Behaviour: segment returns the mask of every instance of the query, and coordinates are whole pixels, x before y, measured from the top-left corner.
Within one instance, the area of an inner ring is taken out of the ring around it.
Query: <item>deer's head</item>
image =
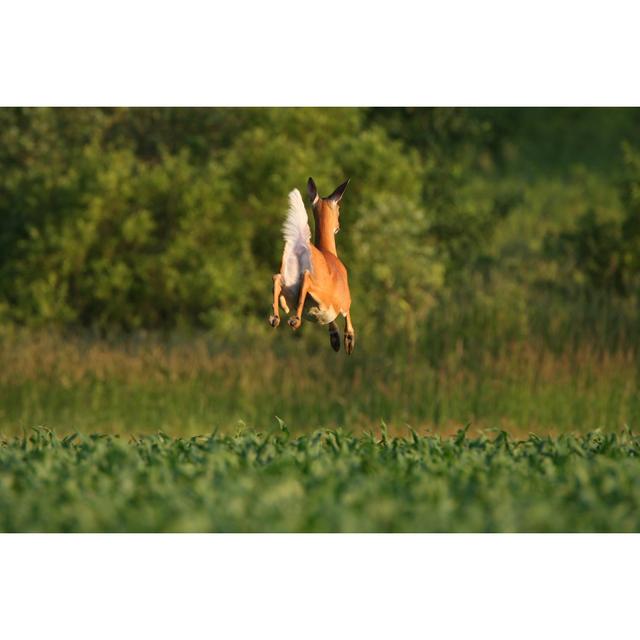
[[[321,236],[328,235],[332,236],[338,233],[340,226],[339,222],[340,210],[340,202],[349,182],[349,178],[341,184],[328,196],[323,198],[319,196],[315,183],[310,176],[307,186],[309,197],[312,205],[317,234]]]

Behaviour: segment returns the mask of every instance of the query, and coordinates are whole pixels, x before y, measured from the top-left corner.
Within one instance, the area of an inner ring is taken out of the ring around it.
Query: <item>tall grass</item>
[[[406,432],[406,426],[448,433],[470,422],[473,429],[501,428],[515,434],[637,427],[640,420],[639,376],[635,351],[630,347],[609,351],[584,343],[559,352],[536,341],[513,340],[496,350],[465,347],[465,340],[459,339],[454,347],[434,357],[423,344],[418,348],[398,339],[390,345],[361,340],[353,357],[332,353],[324,330],[309,325],[302,334],[248,332],[233,344],[210,335],[165,338],[141,334],[115,340],[6,330],[0,342],[0,433],[9,435],[41,424],[62,433],[85,431],[144,433],[163,430],[174,435],[204,434],[216,429],[231,432],[243,424],[260,430],[274,425],[277,416],[298,430],[337,426],[355,430],[370,429],[385,421],[394,432]]]

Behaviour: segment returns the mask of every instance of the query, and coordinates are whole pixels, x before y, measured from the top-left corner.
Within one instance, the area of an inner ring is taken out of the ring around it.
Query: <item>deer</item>
[[[301,327],[303,313],[306,309],[308,318],[328,327],[331,347],[338,353],[341,342],[336,318],[341,315],[345,318],[344,345],[346,353],[351,355],[355,347],[355,333],[350,314],[351,301],[347,269],[338,257],[335,238],[340,228],[340,203],[350,179],[341,184],[327,197],[320,197],[314,180],[310,176],[307,186],[315,223],[315,242],[312,243],[307,211],[298,188],[288,194],[289,205],[288,212],[282,229],[285,243],[280,272],[273,276],[273,311],[268,323],[275,328],[280,324],[280,306],[288,315],[292,309],[294,313],[287,322],[294,331]]]

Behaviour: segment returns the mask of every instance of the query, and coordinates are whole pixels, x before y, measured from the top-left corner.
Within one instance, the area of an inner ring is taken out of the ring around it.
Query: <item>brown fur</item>
[[[304,308],[309,295],[315,303],[310,311],[324,324],[329,324],[331,347],[339,351],[339,340],[336,340],[337,327],[329,310],[334,310],[336,316],[342,314],[345,318],[344,342],[347,353],[351,354],[355,345],[355,334],[350,315],[351,297],[348,282],[347,269],[337,256],[335,237],[336,232],[339,228],[340,200],[347,184],[340,185],[332,195],[326,198],[318,197],[313,179],[309,178],[309,194],[312,201],[313,213],[315,221],[315,242],[310,246],[311,262],[311,270],[304,273],[298,292],[283,290],[281,273],[274,275],[273,302],[273,314],[270,318],[270,324],[275,327],[280,323],[279,310],[280,295],[284,295],[287,305],[296,311],[289,321],[289,325],[295,330],[300,327]]]

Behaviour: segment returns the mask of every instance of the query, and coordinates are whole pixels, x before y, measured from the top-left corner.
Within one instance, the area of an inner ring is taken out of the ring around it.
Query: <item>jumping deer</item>
[[[269,319],[270,325],[275,328],[280,324],[279,306],[289,315],[291,307],[295,313],[287,322],[294,331],[301,327],[302,315],[305,308],[309,317],[324,325],[328,325],[331,347],[338,352],[340,348],[340,338],[336,318],[341,313],[345,319],[344,343],[347,354],[351,354],[355,346],[355,334],[350,315],[351,299],[346,268],[337,256],[335,237],[339,230],[340,202],[350,179],[338,186],[328,197],[320,197],[313,179],[309,178],[307,187],[315,222],[315,243],[312,244],[307,212],[299,190],[295,189],[289,193],[289,207],[283,230],[285,244],[280,272],[273,276],[273,313]]]

